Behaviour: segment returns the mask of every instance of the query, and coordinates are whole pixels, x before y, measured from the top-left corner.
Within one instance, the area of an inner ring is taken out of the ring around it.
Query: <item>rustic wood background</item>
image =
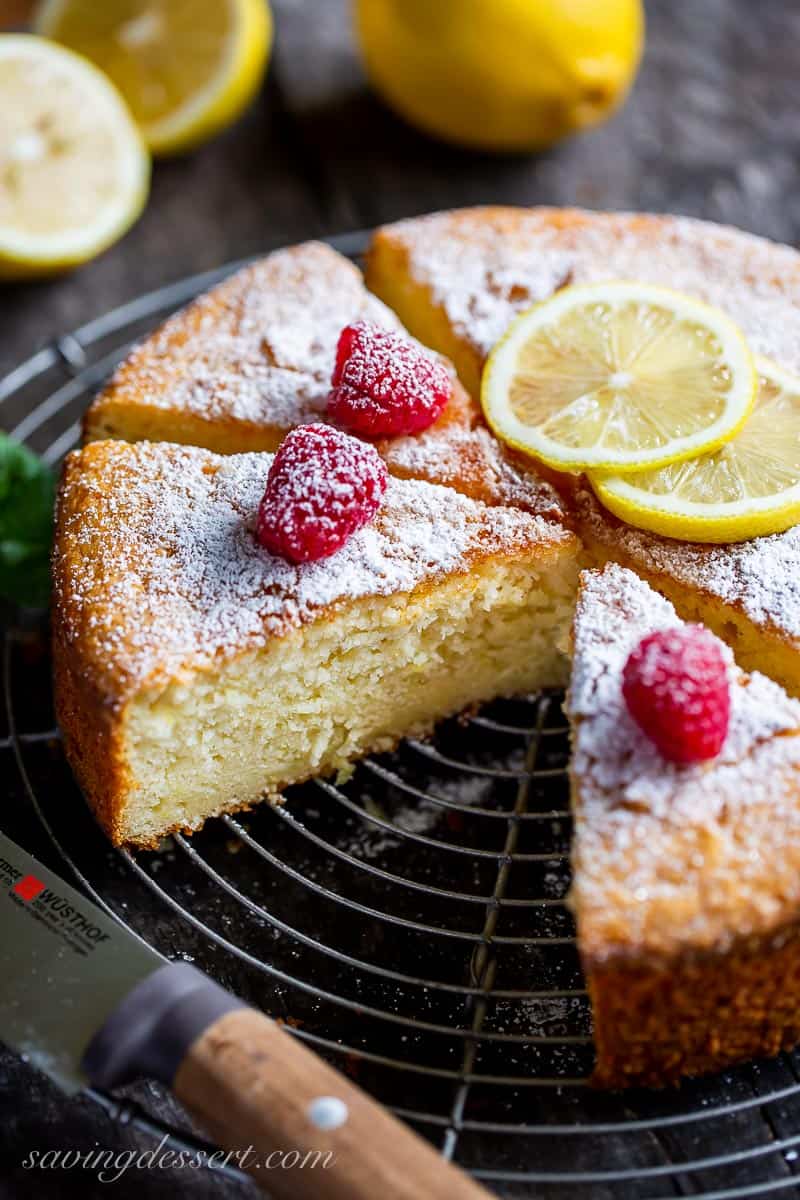
[[[606,126],[541,156],[517,158],[476,155],[437,145],[396,120],[367,89],[352,41],[347,0],[274,0],[277,38],[269,79],[260,98],[235,129],[189,158],[157,164],[150,207],[136,228],[101,260],[59,281],[0,288],[0,375],[57,335],[137,295],[182,276],[299,239],[353,229],[437,208],[485,202],[563,204],[679,212],[727,222],[795,244],[800,236],[800,120],[798,114],[800,4],[786,0],[649,0],[647,48],[641,73],[626,108]],[[0,1196],[49,1198],[113,1194],[123,1197],[244,1197],[253,1191],[200,1172],[129,1172],[119,1184],[100,1184],[84,1171],[67,1179],[60,1172],[25,1172],[20,1164],[30,1148],[75,1147],[79,1149],[148,1147],[83,1101],[64,1101],[48,1083],[9,1055],[0,1055]],[[35,850],[29,816],[8,806],[2,825]],[[26,0],[0,0],[0,23],[18,15]]]

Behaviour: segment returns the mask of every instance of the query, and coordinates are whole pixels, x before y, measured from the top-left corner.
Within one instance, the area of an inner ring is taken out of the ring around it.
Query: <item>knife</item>
[[[279,1198],[303,1200],[488,1200],[489,1193],[353,1084],[262,1013],[252,1009],[188,963],[171,963],[4,835],[0,836],[0,1037],[72,1095],[88,1083],[110,1090],[143,1075],[164,1082],[217,1143],[231,1151],[249,1151],[241,1163],[262,1189]],[[274,1170],[276,1152],[299,1152],[292,1162],[328,1163],[315,1169]]]

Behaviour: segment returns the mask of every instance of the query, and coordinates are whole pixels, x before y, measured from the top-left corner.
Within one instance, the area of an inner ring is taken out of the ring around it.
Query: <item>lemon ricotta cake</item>
[[[152,847],[170,830],[196,830],[209,816],[249,806],[304,778],[331,773],[484,700],[565,683],[570,624],[573,663],[568,705],[573,739],[574,879],[571,897],[593,1007],[600,1085],[662,1084],[800,1041],[800,704],[786,692],[800,695],[800,528],[738,544],[698,545],[631,528],[604,508],[583,476],[558,474],[501,445],[483,422],[478,397],[485,360],[516,314],[568,285],[622,279],[676,289],[728,312],[756,351],[788,369],[800,370],[800,254],[762,239],[687,218],[542,209],[488,208],[430,215],[378,230],[368,256],[367,285],[353,264],[317,242],[278,252],[237,274],[171,319],[132,353],[86,414],[84,448],[67,459],[57,504],[53,613],[56,704],[69,761],[112,841]],[[292,437],[332,441],[344,436],[325,420],[340,331],[360,319],[413,336],[454,362],[460,377],[438,419],[417,435],[380,438],[368,452],[382,472],[380,508],[334,554],[299,564],[266,550],[260,527],[267,479]],[[687,768],[666,761],[629,716],[620,688],[629,652],[652,630],[681,627],[684,619],[706,623],[724,642],[731,701],[730,725],[719,757]],[[579,566],[586,570],[575,610]]]
[[[582,575],[572,635],[572,673],[567,704],[572,733],[573,879],[570,902],[576,916],[579,947],[591,997],[597,1057],[594,1080],[604,1086],[659,1084],[795,1045],[800,1033],[800,704],[764,675],[739,671],[727,647],[731,708],[727,736],[719,756],[707,763],[682,767],[666,761],[629,715],[622,693],[622,669],[633,648],[649,633],[682,625],[671,604],[630,571],[613,564]]]
[[[54,565],[54,648],[57,709],[68,757],[98,817],[114,842],[151,846],[172,829],[195,830],[210,815],[243,808],[295,781],[337,770],[365,753],[389,748],[406,734],[427,732],[436,721],[496,695],[519,693],[565,681],[565,658],[555,647],[569,627],[577,579],[577,543],[574,536],[526,512],[482,505],[446,487],[391,478],[379,514],[330,559],[294,565],[265,551],[253,534],[272,455],[217,456],[199,447],[108,441],[91,444],[68,458],[58,498]]]

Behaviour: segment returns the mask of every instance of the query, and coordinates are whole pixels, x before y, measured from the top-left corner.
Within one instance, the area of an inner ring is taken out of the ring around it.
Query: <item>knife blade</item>
[[[70,1094],[89,1083],[112,1089],[143,1075],[167,1084],[217,1143],[236,1153],[249,1153],[240,1163],[269,1194],[281,1200],[375,1200],[490,1200],[488,1192],[270,1018],[248,1007],[188,963],[170,963],[123,925],[4,835],[0,836],[0,1037]],[[294,1162],[323,1161],[323,1170],[272,1170],[274,1154],[297,1153]]]
[[[88,1082],[80,1061],[92,1037],[132,988],[168,961],[4,835],[0,834],[0,1029],[0,1039],[53,1078],[62,1089],[73,1094]]]

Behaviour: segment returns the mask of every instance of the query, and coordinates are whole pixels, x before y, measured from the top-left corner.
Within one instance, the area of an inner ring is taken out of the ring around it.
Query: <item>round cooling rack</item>
[[[0,725],[0,761],[67,866],[93,898],[166,955],[194,961],[240,995],[270,1013],[502,1196],[650,1200],[684,1195],[726,1200],[800,1190],[800,1075],[794,1056],[786,1055],[664,1092],[599,1093],[587,1085],[593,1057],[590,1014],[565,897],[569,881],[568,741],[558,694],[492,704],[464,721],[445,722],[430,743],[406,741],[395,754],[370,758],[345,782],[316,781],[288,791],[285,806],[211,821],[193,837],[175,836],[155,853],[114,851],[95,825],[66,765],[53,719],[46,624],[25,613],[5,629],[4,675],[7,736]],[[0,425],[55,465],[78,439],[80,416],[93,393],[134,341],[177,307],[230,272],[235,264],[152,293],[60,338],[0,381]],[[91,1093],[115,1119],[188,1148],[200,1145],[173,1099],[147,1085],[121,1096]],[[330,244],[357,259],[366,235],[354,234]]]

